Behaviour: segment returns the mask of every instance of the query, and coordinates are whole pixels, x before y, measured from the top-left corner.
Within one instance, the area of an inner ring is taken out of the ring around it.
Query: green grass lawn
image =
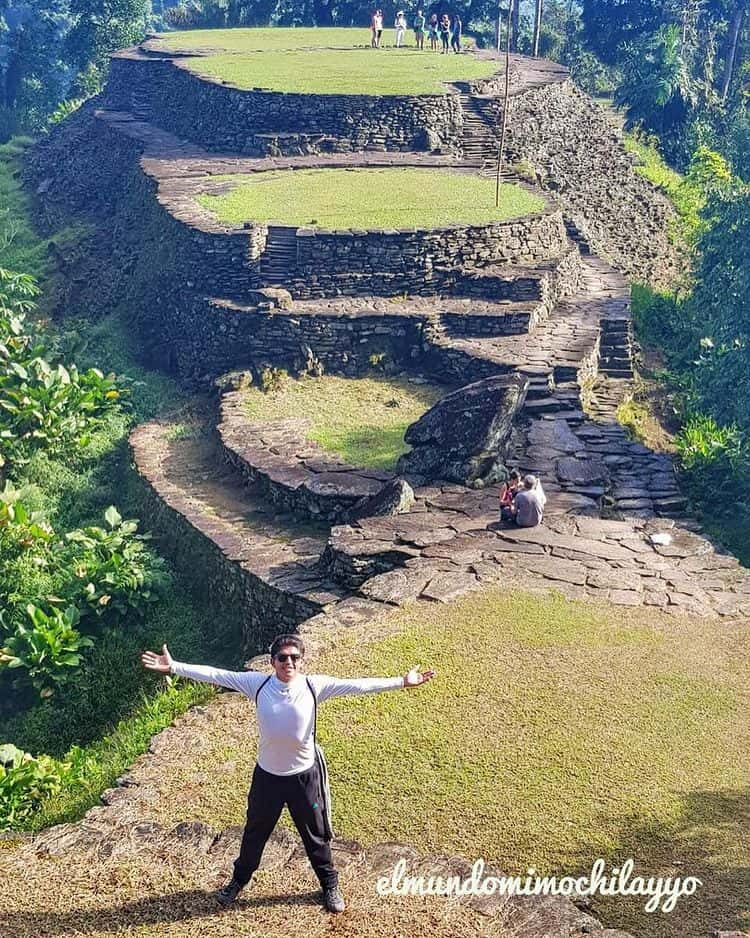
[[[485,224],[543,211],[544,201],[516,184],[501,185],[499,207],[495,208],[495,182],[491,179],[444,169],[379,168],[373,169],[354,169],[282,170],[242,177],[226,177],[239,181],[235,189],[219,195],[205,194],[197,196],[200,204],[215,214],[220,221],[238,224],[248,220],[259,222],[274,221],[281,224],[327,228],[429,228],[461,224]]]
[[[234,52],[273,51],[307,49],[348,49],[370,45],[370,33],[368,25],[360,28],[315,27],[291,28],[266,27],[217,29],[185,30],[161,34],[153,44],[172,52],[208,51],[219,52]]]
[[[524,873],[529,865],[546,872],[586,870],[600,855],[612,864],[630,857],[649,875],[697,875],[706,884],[693,900],[683,899],[672,914],[645,915],[640,899],[610,899],[595,906],[605,919],[640,936],[704,936],[719,924],[750,925],[750,692],[744,675],[750,644],[748,624],[730,630],[720,623],[675,621],[639,611],[624,617],[613,609],[492,590],[447,606],[411,607],[394,614],[398,634],[370,646],[344,638],[323,666],[348,674],[398,674],[416,664],[437,668],[435,682],[407,698],[391,694],[335,701],[321,709],[319,734],[329,756],[339,835],[372,841],[405,839],[421,848],[497,860],[506,870]]]
[[[391,28],[384,30],[383,49],[371,50],[369,27],[360,28],[258,28],[185,31],[162,35],[156,44],[172,52],[200,51],[201,55],[184,59],[183,63],[192,71],[221,80],[243,89],[262,88],[275,91],[317,94],[366,94],[370,95],[441,94],[447,90],[444,83],[488,77],[498,70],[498,61],[476,59],[473,55],[442,55],[415,49],[412,31],[407,31],[405,48],[391,48],[396,36]]]
[[[181,63],[191,70],[241,88],[262,88],[272,91],[298,92],[302,94],[357,94],[380,95],[416,94],[443,94],[446,90],[445,82],[486,78],[498,70],[498,62],[491,60],[480,60],[471,55],[441,55],[416,49],[412,31],[406,33],[406,48],[393,49],[394,30],[384,29],[383,49],[371,49],[369,27],[358,29],[211,29],[169,33],[160,37],[157,44],[171,52],[201,52],[199,56],[184,58]]]
[[[497,62],[478,59],[470,55],[441,55],[409,48],[372,50],[368,48],[351,50],[298,50],[241,54],[235,53],[218,53],[183,60],[187,68],[201,75],[215,78],[242,89],[262,88],[270,91],[307,94],[393,95],[438,95],[446,92],[445,83],[490,77],[497,69]]]
[[[388,470],[393,468],[399,456],[410,448],[402,440],[407,426],[416,420],[445,393],[445,389],[427,385],[411,385],[406,380],[378,378],[347,379],[333,376],[296,380],[287,380],[279,391],[268,392],[252,389],[246,395],[246,412],[253,420],[273,420],[292,416],[310,418],[314,423],[310,437],[328,451],[355,466]]]

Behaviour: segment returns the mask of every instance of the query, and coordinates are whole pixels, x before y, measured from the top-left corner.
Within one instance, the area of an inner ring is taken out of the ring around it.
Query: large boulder
[[[523,405],[529,381],[518,375],[503,375],[484,379],[461,388],[445,397],[406,430],[405,440],[413,449],[400,458],[396,471],[420,481],[443,479],[463,484],[496,478],[499,464],[504,463],[508,440],[517,414]]]

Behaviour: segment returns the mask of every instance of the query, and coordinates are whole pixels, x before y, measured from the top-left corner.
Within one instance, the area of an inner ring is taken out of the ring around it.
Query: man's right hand
[[[157,654],[148,650],[142,654],[141,659],[143,666],[147,669],[162,673],[170,673],[173,660],[165,643],[162,648],[162,654]]]

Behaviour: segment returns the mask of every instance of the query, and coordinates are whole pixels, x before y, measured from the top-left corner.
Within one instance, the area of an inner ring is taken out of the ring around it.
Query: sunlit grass
[[[383,469],[392,469],[400,455],[410,448],[404,443],[405,430],[438,400],[446,390],[428,385],[413,385],[402,379],[367,378],[349,379],[332,376],[285,381],[280,390],[268,392],[253,389],[247,392],[245,408],[248,416],[255,420],[273,420],[288,417],[304,417],[312,420],[313,428],[309,436],[326,450],[355,466]]]
[[[327,228],[429,228],[459,224],[485,224],[539,212],[544,208],[544,202],[520,186],[508,184],[501,185],[499,207],[495,208],[495,182],[491,179],[454,171],[396,168],[358,169],[283,170],[232,178],[238,184],[230,191],[219,195],[203,194],[197,200],[222,221],[239,224],[247,220],[259,222],[274,221],[281,224]]]
[[[201,75],[206,75],[243,89],[261,88],[276,91],[315,94],[400,95],[445,93],[447,83],[488,77],[498,70],[498,62],[491,60],[481,60],[472,55],[442,55],[415,48],[412,30],[407,30],[405,47],[394,49],[394,30],[385,28],[382,49],[370,49],[370,28],[259,28],[185,31],[162,35],[156,44],[172,52],[200,51],[200,56],[182,59],[182,64]]]

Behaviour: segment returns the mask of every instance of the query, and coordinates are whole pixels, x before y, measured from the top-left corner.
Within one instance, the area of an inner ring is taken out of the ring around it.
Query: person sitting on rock
[[[521,481],[520,473],[516,470],[512,470],[507,481],[503,483],[500,496],[500,506],[501,520],[506,521],[513,521],[512,505],[520,487]]]
[[[523,485],[515,497],[511,511],[516,525],[523,527],[533,527],[542,523],[546,497],[540,482],[535,475],[526,475],[523,479]]]
[[[258,754],[248,798],[247,820],[232,878],[217,894],[216,899],[224,907],[230,906],[258,868],[265,845],[286,805],[301,836],[307,854],[323,890],[323,904],[329,912],[343,912],[345,908],[332,858],[327,770],[322,752],[316,742],[317,705],[331,698],[422,686],[434,676],[434,671],[415,668],[402,677],[346,679],[317,674],[303,676],[301,672],[305,649],[302,639],[295,634],[282,634],[275,638],[270,648],[273,675],[256,671],[233,671],[176,662],[171,656],[165,643],[161,654],[145,651],[140,659],[147,669],[220,686],[243,693],[255,702],[259,732]]]

